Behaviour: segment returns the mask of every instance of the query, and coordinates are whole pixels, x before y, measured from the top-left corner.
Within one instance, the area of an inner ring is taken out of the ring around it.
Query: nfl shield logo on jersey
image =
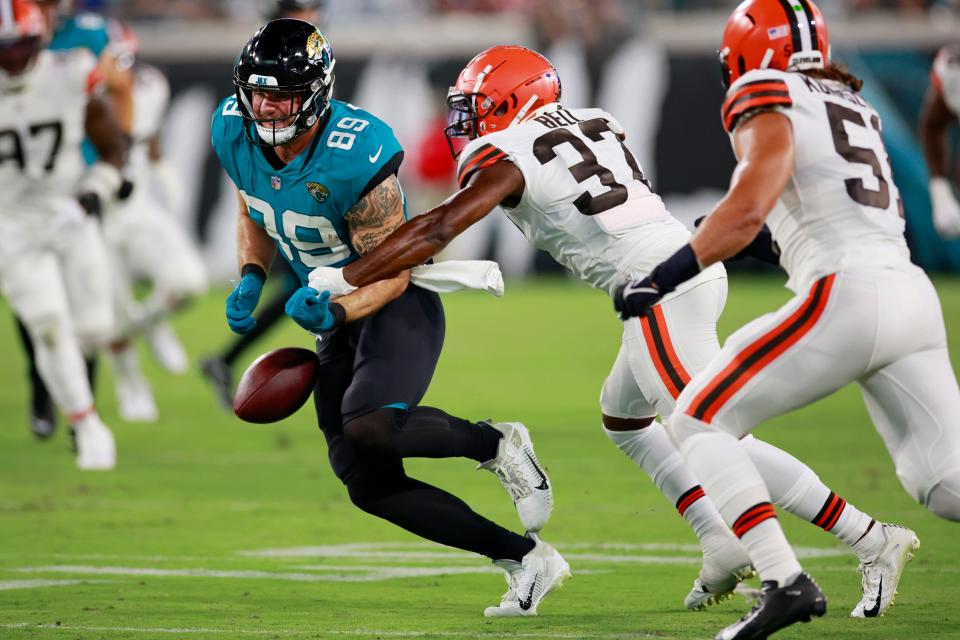
[[[271,176],[271,185],[274,190],[280,190],[281,188],[281,179],[277,176]]]

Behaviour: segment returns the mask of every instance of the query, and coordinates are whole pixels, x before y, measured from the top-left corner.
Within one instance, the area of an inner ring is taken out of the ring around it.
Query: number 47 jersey
[[[690,232],[668,213],[660,197],[652,191],[636,160],[624,144],[625,133],[613,116],[600,109],[557,109],[474,140],[464,148],[459,158],[458,181],[463,188],[475,172],[500,161],[510,161],[522,172],[525,181],[524,192],[518,201],[501,203],[503,210],[534,246],[549,253],[562,265],[593,286],[611,293],[616,286],[630,279],[647,275],[657,264],[687,242]]]
[[[799,73],[774,70],[755,70],[747,73],[730,87],[722,109],[723,124],[730,135],[753,115],[762,110],[779,111],[792,123],[795,163],[792,177],[767,221],[781,252],[781,264],[790,276],[787,286],[796,292],[806,291],[814,280],[827,274],[858,267],[896,267],[909,265],[909,252],[905,241],[902,205],[881,135],[881,123],[878,114],[861,96],[840,82],[812,78]]]

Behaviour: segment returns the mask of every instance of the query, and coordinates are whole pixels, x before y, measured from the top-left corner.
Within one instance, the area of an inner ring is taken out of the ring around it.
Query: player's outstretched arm
[[[368,255],[405,222],[403,195],[396,175],[391,175],[373,189],[346,214],[345,219],[350,230],[351,241],[356,251],[362,256]],[[336,300],[344,310],[344,321],[354,321],[374,313],[391,301],[403,294],[409,282],[409,271],[402,270],[391,278],[372,283]]]
[[[400,226],[367,255],[344,268],[343,276],[350,285],[361,286],[393,276],[399,272],[421,264],[447,246],[451,240],[477,221],[484,217],[502,201],[509,196],[521,197],[524,187],[523,174],[510,162],[499,162],[475,173],[468,185],[437,207]]]
[[[85,113],[85,133],[96,150],[101,160],[120,170],[123,166],[125,161],[127,149],[127,142],[110,102],[96,94],[89,97]]]
[[[133,101],[134,78],[131,69],[122,65],[115,54],[111,53],[109,48],[102,53],[99,63],[99,69],[103,76],[106,89],[117,115],[118,121],[123,132],[129,134],[132,130],[134,106]]]
[[[948,142],[948,128],[956,119],[943,97],[937,90],[931,88],[926,98],[921,117],[921,135],[923,142],[926,162],[930,176],[929,188],[930,192],[934,227],[943,238],[950,239],[960,237],[960,204],[955,195],[952,180],[948,177],[950,161]]]
[[[790,179],[794,166],[794,147],[791,122],[785,115],[774,112],[762,112],[739,126],[734,133],[734,146],[738,160],[728,193],[700,225],[690,242],[656,267],[649,276],[620,286],[614,293],[614,307],[623,319],[641,316],[680,284],[694,277],[703,269],[715,263],[732,258],[753,242]]]
[[[952,122],[956,119],[939,92],[931,88],[928,93],[922,110],[920,124],[921,134],[927,167],[931,178],[942,177],[947,177],[949,173],[949,161],[947,139],[947,131]]]
[[[792,125],[787,116],[774,112],[765,112],[757,115],[739,126],[734,133],[734,146],[738,161],[727,194],[697,229],[690,243],[701,268],[734,257],[754,240],[787,184],[794,169],[794,147]]]

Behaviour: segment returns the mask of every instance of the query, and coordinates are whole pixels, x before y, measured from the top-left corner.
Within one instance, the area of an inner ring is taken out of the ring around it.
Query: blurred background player
[[[960,238],[960,206],[954,190],[958,173],[956,166],[951,178],[951,169],[955,154],[949,147],[949,128],[955,123],[960,112],[960,43],[941,48],[935,59],[931,73],[931,81],[921,117],[921,134],[930,181],[929,185],[934,226],[939,234],[946,239]]]
[[[858,383],[872,421],[888,449],[903,489],[936,515],[960,521],[960,393],[950,361],[939,298],[926,273],[912,263],[904,235],[903,209],[882,138],[880,116],[860,94],[862,82],[830,60],[827,27],[818,7],[808,0],[793,4],[770,0],[746,0],[728,18],[719,57],[729,90],[721,114],[739,160],[728,192],[699,227],[693,238],[646,277],[618,288],[614,303],[624,317],[647,316],[668,294],[716,262],[733,257],[754,242],[767,220],[795,297],[777,311],[758,318],[731,335],[721,352],[683,389],[669,423],[675,442],[726,520],[743,543],[763,582],[762,600],[751,611],[716,635],[721,640],[764,638],[782,628],[826,613],[826,599],[817,584],[803,571],[775,516],[769,486],[738,441],[762,422],[817,401],[852,382]],[[898,578],[919,542],[912,530],[883,524],[884,547],[875,561],[864,565],[864,589],[876,594],[873,602],[865,597],[850,614],[855,617],[877,616],[892,600]]]
[[[33,343],[38,373],[74,430],[78,466],[83,469],[113,469],[116,457],[113,437],[96,412],[82,356],[105,344],[113,328],[108,258],[97,219],[119,192],[126,145],[108,102],[96,92],[101,82],[95,58],[83,48],[57,52],[44,49],[47,22],[36,4],[22,0],[0,0],[0,117],[7,150],[0,163],[0,287]],[[101,159],[87,168],[82,156],[81,144],[86,134]]]
[[[275,259],[271,272],[278,289],[267,303],[263,305],[257,316],[257,324],[250,332],[234,338],[228,346],[218,354],[206,357],[201,364],[201,371],[213,387],[219,401],[227,410],[232,410],[234,386],[233,364],[255,343],[284,317],[284,306],[289,297],[299,286],[299,279],[284,259]],[[298,19],[323,28],[323,18],[324,0],[258,0],[262,18],[267,21],[283,18]]]
[[[113,259],[117,330],[109,346],[108,358],[113,370],[120,414],[127,421],[155,421],[158,413],[149,383],[141,371],[133,337],[142,334],[158,363],[169,372],[183,375],[188,369],[188,360],[184,349],[166,318],[194,297],[204,293],[207,287],[205,268],[198,250],[170,212],[183,205],[177,178],[165,161],[159,138],[169,98],[169,85],[161,71],[138,60],[138,40],[131,28],[111,19],[109,53],[119,71],[133,73],[133,118],[130,132],[131,144],[125,174],[135,186],[131,195],[106,211],[102,223]],[[152,286],[148,297],[140,303],[134,296],[133,283],[145,281]],[[156,197],[157,190],[163,194],[162,200]]]
[[[556,550],[533,534],[523,537],[479,515],[458,497],[406,475],[404,457],[466,457],[495,473],[513,498],[525,528],[533,533],[544,527],[552,508],[552,488],[536,457],[526,428],[518,423],[474,423],[419,404],[429,385],[444,341],[445,321],[439,295],[412,284],[406,272],[333,301],[306,287],[297,291],[286,304],[286,314],[317,337],[319,369],[314,397],[318,423],[326,438],[331,466],[357,507],[427,540],[487,556],[503,569],[516,597],[512,607],[490,607],[486,615],[535,615],[540,601],[569,575],[569,566]],[[369,252],[406,219],[406,207],[397,175],[404,154],[391,129],[375,116],[355,106],[332,99],[335,60],[329,43],[313,24],[283,18],[266,24],[249,39],[234,70],[235,96],[224,99],[212,117],[212,143],[224,169],[237,187],[239,204],[237,253],[242,279],[226,300],[227,325],[243,334],[257,325],[253,315],[277,248],[304,283],[314,267],[346,264]]]
[[[106,21],[100,16],[90,13],[73,13],[73,0],[41,0],[37,3],[46,18],[47,28],[48,48],[54,51],[65,51],[78,48],[88,50],[98,61],[98,70],[103,91],[110,102],[123,132],[129,134],[133,116],[132,77],[129,69],[124,69],[108,46],[110,40]],[[53,399],[47,389],[36,365],[34,350],[29,333],[19,317],[17,323],[28,361],[31,390],[31,406],[30,429],[38,438],[49,438],[54,432],[56,424],[56,412]],[[87,375],[91,389],[95,391],[96,354],[92,352],[85,355]],[[90,141],[84,140],[82,149],[85,161],[92,165],[97,161],[97,153]]]
[[[426,260],[499,204],[529,240],[597,289],[612,293],[622,273],[643,273],[688,241],[691,234],[669,212],[645,179],[636,158],[625,148],[626,133],[613,116],[599,109],[564,109],[560,104],[560,79],[550,62],[532,50],[514,46],[498,46],[477,55],[460,74],[448,97],[451,124],[447,135],[471,139],[460,155],[458,177],[462,190],[440,206],[400,228],[371,253],[341,270],[319,268],[310,278],[315,283],[328,271],[331,279],[366,284]],[[715,325],[726,301],[727,287],[724,269],[716,265],[678,292],[641,321],[624,322],[622,345],[600,397],[604,430],[609,439],[647,474],[694,530],[703,550],[703,567],[684,603],[689,609],[701,608],[728,596],[739,581],[753,572],[746,553],[709,500],[656,417],[669,417],[687,381],[720,350]],[[840,538],[866,563],[876,558],[885,543],[881,525],[830,490],[805,464],[773,446],[751,437],[741,443],[775,493],[777,504]],[[584,191],[592,184],[607,189],[601,192]]]

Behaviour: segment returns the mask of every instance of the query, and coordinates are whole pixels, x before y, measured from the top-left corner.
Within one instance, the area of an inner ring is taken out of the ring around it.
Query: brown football
[[[278,349],[262,355],[250,365],[241,378],[234,397],[233,407],[236,415],[243,420],[252,423],[269,423],[279,421],[295,413],[304,403],[314,390],[318,367],[317,355],[311,350],[290,347]]]

